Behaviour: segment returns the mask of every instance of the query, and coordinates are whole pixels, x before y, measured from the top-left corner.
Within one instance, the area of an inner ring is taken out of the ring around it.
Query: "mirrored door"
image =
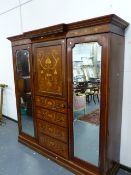
[[[72,103],[71,113],[72,115],[72,124],[71,133],[72,131],[71,138],[72,138],[71,143],[72,143],[71,148],[71,153],[73,159],[79,162],[84,162],[88,164],[94,165],[96,167],[100,167],[100,131],[101,125],[100,121],[101,91],[101,80],[102,50],[102,46],[96,39],[88,38],[81,37],[81,38],[72,39],[68,40],[68,54],[69,74],[72,78],[69,83],[69,87],[72,91],[70,92],[69,103]]]
[[[73,85],[72,90],[73,88],[73,122],[74,144],[74,156],[79,158],[80,159],[95,165],[98,166],[99,160],[99,136],[100,114],[100,93],[101,71],[101,46],[96,42],[88,42],[90,43],[85,43],[75,44],[75,46],[72,51],[72,57]]]
[[[20,126],[22,132],[29,135],[34,137],[34,121],[33,116],[32,91],[31,85],[32,81],[31,70],[31,66],[30,53],[28,49],[21,49],[16,51],[16,85],[18,102],[17,102]]]

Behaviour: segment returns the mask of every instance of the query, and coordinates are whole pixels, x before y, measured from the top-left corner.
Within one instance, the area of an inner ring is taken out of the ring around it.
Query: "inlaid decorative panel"
[[[64,142],[67,142],[68,139],[67,134],[67,129],[65,128],[63,128],[59,126],[46,122],[47,121],[38,120],[38,128],[39,132],[41,132],[45,134],[60,140]]]
[[[36,50],[36,54],[37,70],[37,87],[38,87],[37,91],[40,92],[50,93],[60,95],[62,95],[63,87],[63,78],[62,61],[62,47],[61,45],[57,45],[51,46],[53,45],[49,46],[38,47]]]
[[[64,114],[49,110],[42,108],[38,108],[37,106],[36,113],[36,117],[40,119],[45,120],[52,123],[57,124],[60,126],[67,127],[67,116]]]
[[[49,109],[64,113],[68,112],[67,111],[67,106],[65,101],[55,99],[46,97],[36,96],[35,101],[37,106],[39,106]]]
[[[59,155],[63,156],[64,158],[68,158],[68,145],[52,138],[42,134],[43,133],[39,133],[39,144],[40,144],[46,148]]]

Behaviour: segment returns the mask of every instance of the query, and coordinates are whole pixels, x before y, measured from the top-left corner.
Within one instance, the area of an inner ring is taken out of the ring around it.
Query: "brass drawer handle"
[[[55,145],[56,144],[52,141],[50,141],[49,146],[53,147],[52,146],[54,147]]]
[[[54,110],[63,108],[63,109],[67,106],[64,104],[61,104],[57,105],[51,108],[53,109],[54,109]]]

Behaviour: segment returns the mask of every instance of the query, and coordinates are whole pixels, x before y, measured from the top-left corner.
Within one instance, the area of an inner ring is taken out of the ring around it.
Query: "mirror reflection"
[[[32,108],[31,85],[30,68],[29,51],[27,50],[20,50],[22,51],[17,51],[16,56],[16,62],[17,80],[17,85],[19,97],[20,105],[20,112],[21,120],[22,130],[23,132],[28,134],[32,136],[34,136],[34,127],[32,113]]]
[[[90,163],[96,166],[100,165],[99,164],[99,136],[100,114],[100,93],[101,71],[101,46],[96,42],[89,42],[91,43],[86,43],[76,44],[74,48],[73,49],[72,55],[73,61],[73,114],[74,120],[73,124],[74,140],[74,156],[82,160]]]

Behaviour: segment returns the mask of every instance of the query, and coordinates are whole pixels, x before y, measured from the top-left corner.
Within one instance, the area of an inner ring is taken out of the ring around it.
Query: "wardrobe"
[[[109,175],[116,174],[119,167],[120,155],[121,122],[122,114],[123,79],[124,57],[124,34],[128,23],[116,15],[109,15],[67,24],[60,24],[27,32],[17,36],[7,37],[11,41],[12,47],[15,87],[17,107],[19,135],[18,141],[67,168],[78,175]]]

